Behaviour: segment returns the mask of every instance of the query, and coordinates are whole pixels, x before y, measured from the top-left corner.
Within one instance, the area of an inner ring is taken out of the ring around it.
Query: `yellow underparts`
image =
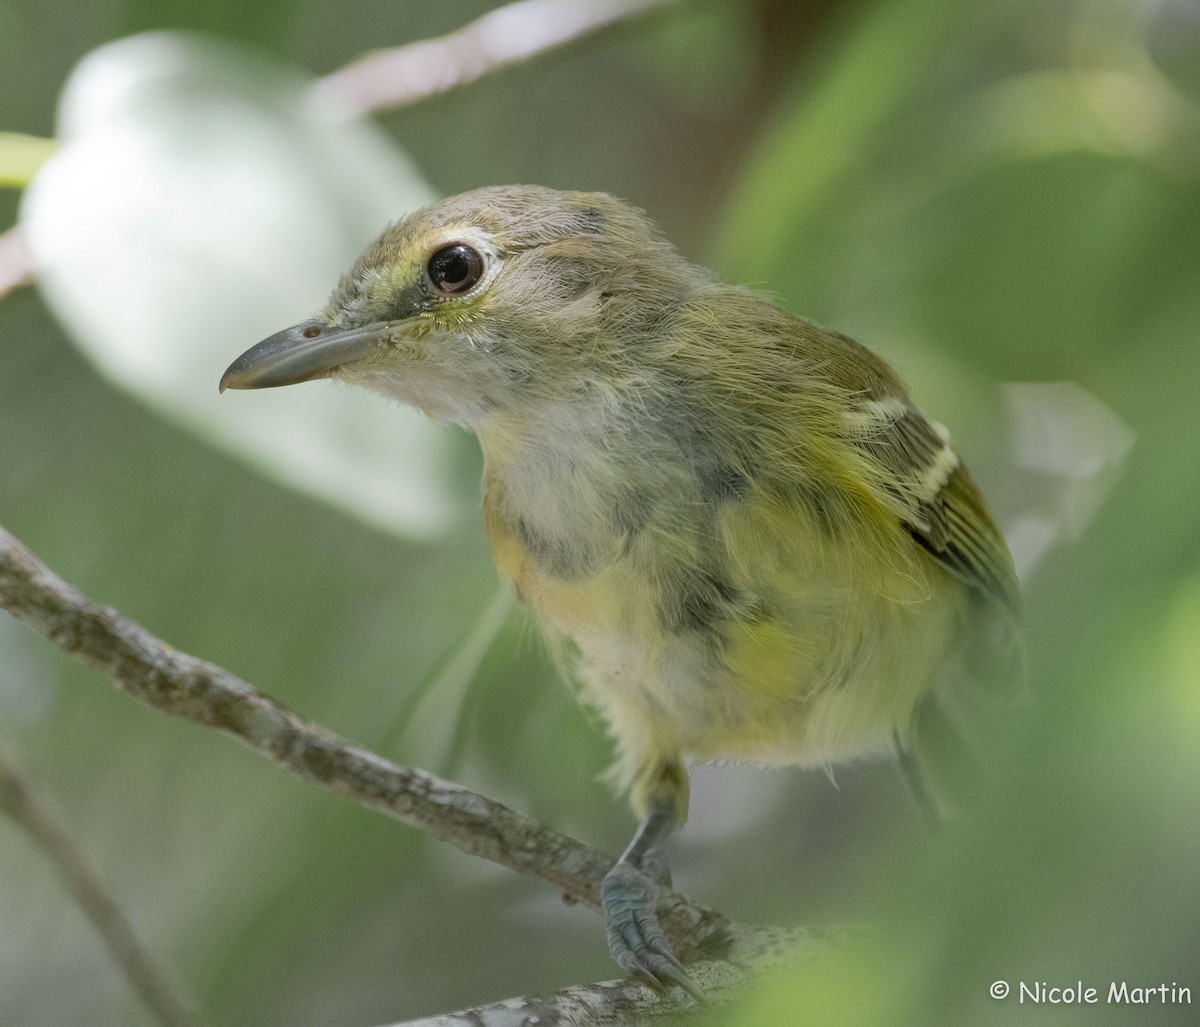
[[[768,764],[818,765],[884,752],[905,729],[918,699],[934,685],[952,647],[963,598],[959,587],[946,587],[945,571],[915,545],[886,509],[858,510],[834,526],[799,505],[754,497],[723,505],[714,525],[716,540],[649,526],[593,572],[571,576],[550,573],[489,503],[488,528],[498,566],[535,613],[549,635],[573,641],[587,695],[607,718],[621,753],[613,776],[640,816],[665,791],[675,790],[677,807],[686,810],[686,776],[677,771],[684,757],[745,759]],[[719,578],[731,601],[704,623],[673,625],[669,613],[682,598],[669,590],[681,560],[697,572]]]

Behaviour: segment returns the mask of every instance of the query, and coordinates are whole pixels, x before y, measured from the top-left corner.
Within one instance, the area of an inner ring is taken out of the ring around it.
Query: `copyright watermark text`
[[[988,989],[990,997],[998,1001],[1014,997],[1019,1004],[1046,1005],[1078,1005],[1105,1004],[1128,1005],[1192,1005],[1192,988],[1174,982],[1132,983],[1125,981],[1110,981],[1103,985],[1086,985],[1080,980],[1061,984],[1042,981],[1022,981],[1012,982],[1000,979],[991,983]]]

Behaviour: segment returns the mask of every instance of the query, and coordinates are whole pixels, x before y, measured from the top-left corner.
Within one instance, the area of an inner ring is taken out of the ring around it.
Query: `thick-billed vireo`
[[[516,186],[485,188],[446,200],[394,223],[366,248],[317,317],[274,335],[239,357],[222,377],[221,388],[254,389],[329,377],[362,385],[469,428],[483,447],[483,517],[497,564],[550,639],[563,643],[586,693],[609,723],[619,753],[614,774],[640,820],[639,829],[601,888],[610,948],[624,969],[693,989],[655,918],[657,845],[686,819],[689,759],[727,757],[773,764],[823,765],[893,751],[911,771],[917,716],[930,697],[964,677],[978,647],[996,644],[1013,620],[1018,592],[1010,556],[945,428],[917,412],[891,368],[859,343],[780,309],[768,296],[720,282],[682,257],[641,212],[608,195]]]

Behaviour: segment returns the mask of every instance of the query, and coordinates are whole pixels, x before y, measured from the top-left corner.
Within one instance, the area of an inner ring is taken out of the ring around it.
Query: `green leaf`
[[[777,257],[800,230],[800,223],[818,213],[842,180],[854,174],[856,164],[871,139],[928,72],[932,56],[942,49],[976,5],[958,0],[933,0],[919,5],[906,0],[870,5],[841,47],[816,75],[804,67],[776,122],[748,164],[726,208],[724,222],[712,248],[723,268],[734,270],[739,280],[771,284]]]

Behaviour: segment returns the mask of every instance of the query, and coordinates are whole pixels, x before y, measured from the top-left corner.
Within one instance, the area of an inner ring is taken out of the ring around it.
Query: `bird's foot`
[[[680,987],[698,1002],[704,1002],[702,994],[693,982],[676,956],[666,938],[656,913],[657,885],[652,878],[626,861],[619,861],[605,877],[600,888],[601,903],[606,919],[606,935],[610,952],[618,964],[629,973],[640,975],[659,987],[674,984]],[[650,870],[657,875],[666,873],[665,861]]]

